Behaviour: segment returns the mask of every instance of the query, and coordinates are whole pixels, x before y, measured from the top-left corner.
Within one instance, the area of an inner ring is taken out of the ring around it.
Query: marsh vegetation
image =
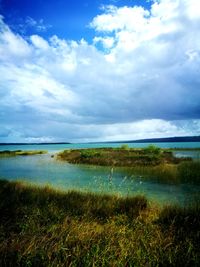
[[[121,197],[106,195],[98,195],[90,193],[83,193],[72,191],[66,193],[52,190],[48,187],[41,188],[28,186],[17,182],[8,182],[4,180],[0,182],[0,266],[105,266],[199,266],[200,262],[199,242],[200,234],[200,207],[198,202],[189,207],[182,208],[175,206],[170,206],[159,208],[155,205],[150,205],[145,197],[141,196],[129,197]]]
[[[171,163],[176,164],[182,161],[191,160],[190,158],[178,158],[174,157],[172,151],[167,150],[151,145],[147,147],[142,149],[134,148],[130,148],[127,146],[123,145],[119,148],[109,148],[87,149],[80,149],[66,150],[58,154],[58,158],[64,160],[68,161],[69,163],[80,164],[87,164],[107,166],[124,166],[128,167],[139,166],[154,166],[166,163]]]

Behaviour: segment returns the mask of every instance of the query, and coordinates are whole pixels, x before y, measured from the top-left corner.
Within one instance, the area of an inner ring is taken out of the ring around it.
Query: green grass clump
[[[150,155],[160,155],[162,150],[161,149],[161,148],[154,145],[151,145],[147,146],[147,147],[143,149],[145,153],[149,154]]]
[[[104,195],[97,195],[90,193],[82,193],[73,191],[64,193],[64,192],[55,191],[48,187],[43,188],[27,186],[17,182],[0,181],[0,266],[84,266],[88,267],[94,266],[199,266],[200,261],[199,244],[200,229],[199,222],[199,207],[186,209],[169,207],[161,209],[148,205],[147,200],[142,196],[120,198],[116,196]]]
[[[122,144],[120,148],[122,149],[129,150],[129,146],[127,144],[123,144],[123,146]]]
[[[83,158],[88,159],[86,158],[101,157],[102,155],[103,154],[99,151],[92,150],[86,149],[88,150],[82,150],[80,153],[80,157]]]

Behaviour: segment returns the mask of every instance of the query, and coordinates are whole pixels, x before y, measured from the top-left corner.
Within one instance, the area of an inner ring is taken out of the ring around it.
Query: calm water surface
[[[123,168],[116,168],[112,169],[108,167],[78,165],[74,165],[59,161],[51,157],[51,155],[58,151],[70,148],[103,147],[108,145],[111,147],[118,147],[122,145],[117,143],[113,144],[92,144],[48,145],[30,145],[0,146],[0,150],[32,150],[36,149],[49,150],[49,154],[44,155],[24,156],[0,158],[0,178],[4,178],[10,180],[20,180],[38,184],[41,185],[49,185],[63,190],[76,189],[85,191],[113,193],[121,195],[132,195],[141,194],[145,195],[151,200],[155,200],[162,204],[165,203],[175,203],[186,204],[199,194],[200,190],[200,187],[187,184],[176,185],[166,184],[162,184],[154,180],[146,180],[139,176],[132,175]],[[200,143],[190,143],[156,143],[161,147],[182,147],[186,148],[191,147],[200,147]],[[129,144],[130,147],[144,147],[149,144]],[[191,151],[185,151],[187,157],[189,152],[191,157]],[[178,153],[184,155],[184,151],[179,151]],[[198,158],[198,154],[194,154],[193,157]]]
[[[76,144],[46,144],[40,145],[42,144],[30,145],[0,145],[0,151],[5,150],[48,150],[49,152],[53,152],[60,151],[66,149],[92,148],[109,147],[119,147],[123,144],[121,143],[80,143]],[[167,142],[165,143],[154,143],[157,146],[161,147],[162,148],[200,148],[200,142]],[[153,143],[127,143],[128,146],[132,148],[142,148],[147,146]]]

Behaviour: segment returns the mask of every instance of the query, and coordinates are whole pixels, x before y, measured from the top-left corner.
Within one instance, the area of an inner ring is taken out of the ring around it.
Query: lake
[[[200,148],[200,142],[166,142],[164,143],[87,143],[67,144],[45,144],[15,145],[0,145],[0,151],[5,150],[47,150],[50,152],[55,152],[60,151],[66,149],[70,149],[91,148],[112,147],[119,147],[123,144],[127,144],[130,148],[142,148],[147,146],[151,144],[153,144],[162,148]]]
[[[4,145],[0,146],[0,150],[48,150],[49,154],[29,156],[23,156],[0,158],[0,177],[9,180],[19,180],[29,182],[40,185],[48,185],[58,189],[67,190],[74,189],[84,191],[90,191],[100,193],[107,193],[123,195],[131,195],[142,194],[148,197],[150,200],[159,202],[160,204],[173,203],[178,203],[183,205],[189,203],[194,197],[199,195],[200,187],[192,184],[181,184],[177,185],[164,183],[160,183],[155,179],[145,179],[138,175],[134,175],[127,171],[126,168],[115,168],[98,166],[78,165],[69,164],[65,162],[59,161],[51,157],[52,154],[65,149],[96,147],[120,147],[122,143],[96,144],[92,144],[75,144],[29,145]],[[200,143],[194,142],[196,143],[156,143],[156,145],[165,148],[195,148],[200,147]],[[199,158],[199,151],[177,151],[177,156],[192,156],[195,158]],[[149,144],[135,143],[133,144],[127,144],[131,147],[144,147]]]

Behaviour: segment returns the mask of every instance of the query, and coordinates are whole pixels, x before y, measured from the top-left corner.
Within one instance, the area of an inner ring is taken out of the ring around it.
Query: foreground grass
[[[20,156],[27,156],[32,155],[45,154],[48,152],[44,150],[23,150],[25,151],[20,150],[16,150],[12,151],[8,150],[3,150],[5,151],[0,151],[0,157],[5,157]]]
[[[122,198],[106,195],[97,195],[90,193],[71,192],[65,193],[55,191],[47,187],[45,188],[32,187],[15,182],[0,181],[0,266],[125,266],[199,266],[200,262],[199,242],[200,234],[200,209],[199,205],[188,208],[173,207],[169,206],[162,209],[149,206],[146,199],[141,196]]]

